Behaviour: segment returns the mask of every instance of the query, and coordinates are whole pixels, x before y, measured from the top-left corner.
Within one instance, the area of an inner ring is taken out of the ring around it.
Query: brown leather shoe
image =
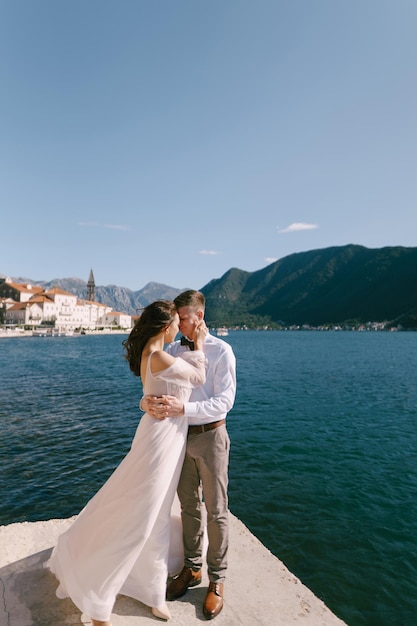
[[[166,596],[167,600],[174,600],[184,595],[189,587],[193,587],[201,583],[202,577],[201,570],[195,571],[188,567],[184,566],[180,573],[175,577],[168,586]]]
[[[207,619],[213,619],[219,614],[223,607],[223,595],[224,587],[223,583],[210,582],[208,590],[205,601],[203,607],[203,613]]]

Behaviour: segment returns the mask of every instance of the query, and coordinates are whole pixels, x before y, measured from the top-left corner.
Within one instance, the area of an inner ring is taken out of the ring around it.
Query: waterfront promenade
[[[223,610],[212,623],[218,626],[288,626],[292,625],[309,626],[343,626],[344,622],[339,619],[273,555],[253,536],[240,520],[230,514],[231,527],[229,569],[227,582],[225,586],[225,604]],[[90,624],[90,620],[75,607],[70,600],[58,600],[55,595],[57,584],[55,577],[44,567],[56,538],[70,523],[70,519],[30,523],[26,522],[0,526],[0,626],[76,626],[80,624]],[[206,622],[201,610],[208,583],[204,568],[203,584],[190,590],[182,599],[169,603],[172,619],[167,623],[173,626],[193,626]],[[149,608],[129,598],[119,596],[112,615],[112,626],[144,626],[163,622],[153,617]]]
[[[20,330],[4,330],[0,328],[0,338],[9,338],[30,337],[34,336],[38,337],[69,336],[80,336],[82,333],[76,332],[72,332],[68,333],[56,331],[44,331]],[[102,330],[88,330],[82,334],[86,335],[92,335],[101,336],[107,334],[129,334],[129,330],[111,329],[107,328]]]

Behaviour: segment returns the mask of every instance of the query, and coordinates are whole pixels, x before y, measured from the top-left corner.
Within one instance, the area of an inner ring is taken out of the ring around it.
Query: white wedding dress
[[[144,413],[139,424],[129,452],[107,481],[83,509],[66,532],[59,537],[48,564],[60,583],[56,593],[59,598],[70,597],[79,609],[91,618],[104,621],[109,620],[117,594],[128,595],[151,607],[159,607],[165,604],[167,573],[175,573],[182,565],[182,539],[178,506],[172,516],[171,512],[184,457],[188,425],[186,417],[157,420]],[[165,394],[174,395],[184,402],[188,400],[192,388],[204,383],[206,361],[202,351],[183,352],[171,366],[156,374],[151,374],[149,357],[143,394],[161,395]],[[171,569],[167,565],[171,554]]]

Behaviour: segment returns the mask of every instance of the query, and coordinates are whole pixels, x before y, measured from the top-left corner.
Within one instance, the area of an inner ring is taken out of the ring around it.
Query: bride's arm
[[[173,360],[177,362],[177,367],[172,368],[170,378],[176,378],[179,383],[181,378],[190,383],[194,388],[206,382],[207,360],[203,352],[199,351],[193,352],[186,352]],[[165,394],[161,396],[146,395],[141,398],[139,405],[140,409],[157,419],[163,419],[169,415],[171,417],[181,417],[184,413],[184,402],[175,396]]]
[[[203,352],[199,350],[194,350],[196,351],[182,353],[178,358],[179,361],[178,368],[181,377],[183,377],[185,381],[189,382],[193,387],[197,387],[205,383],[207,371],[207,359]]]

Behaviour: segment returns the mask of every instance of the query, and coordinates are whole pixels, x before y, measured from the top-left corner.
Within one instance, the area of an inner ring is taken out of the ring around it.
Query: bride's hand
[[[208,333],[208,329],[206,325],[204,320],[202,320],[194,329],[193,338],[194,342],[196,345],[197,349],[201,349],[204,340]]]

